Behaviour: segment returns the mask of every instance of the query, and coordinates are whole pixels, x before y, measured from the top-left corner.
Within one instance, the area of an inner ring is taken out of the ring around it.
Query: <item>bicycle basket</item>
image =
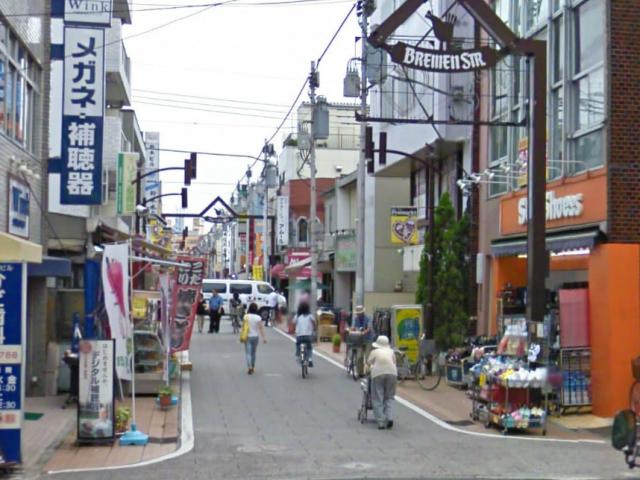
[[[345,343],[349,346],[360,346],[364,344],[365,338],[362,332],[348,332],[345,337]]]

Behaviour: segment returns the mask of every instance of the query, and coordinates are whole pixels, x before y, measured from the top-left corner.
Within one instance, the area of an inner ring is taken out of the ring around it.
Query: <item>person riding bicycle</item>
[[[230,301],[230,312],[232,316],[232,324],[235,332],[237,327],[239,329],[241,322],[244,316],[244,306],[237,292],[234,292],[231,300]]]
[[[316,321],[310,313],[309,305],[306,303],[300,303],[298,307],[297,313],[294,318],[296,341],[296,358],[299,358],[300,354],[300,345],[304,343],[306,346],[307,358],[309,367],[313,367],[313,363],[312,354],[313,354],[312,339],[316,326]]]
[[[374,336],[373,328],[371,319],[366,314],[365,307],[359,304],[356,308],[351,324],[350,331],[357,331],[362,332],[364,339],[364,343],[362,347],[358,347],[357,356],[357,368],[359,376],[364,376],[364,368],[365,360],[368,356],[371,349],[371,344],[373,340]]]

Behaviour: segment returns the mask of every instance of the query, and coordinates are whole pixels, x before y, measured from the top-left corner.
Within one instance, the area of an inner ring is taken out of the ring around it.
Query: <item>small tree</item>
[[[435,231],[427,233],[420,263],[420,270],[417,283],[416,302],[422,304],[425,309],[429,298],[428,277],[433,264],[434,271],[434,304],[432,309],[435,340],[440,348],[447,349],[462,342],[466,331],[468,316],[468,289],[466,281],[468,272],[468,242],[469,220],[465,214],[458,222],[455,217],[455,212],[448,193],[444,193],[435,211]],[[429,262],[430,235],[434,235],[434,263]]]

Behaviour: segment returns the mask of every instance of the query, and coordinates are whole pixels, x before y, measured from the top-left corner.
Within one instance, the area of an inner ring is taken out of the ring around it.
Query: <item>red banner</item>
[[[190,265],[189,267],[177,268],[176,272],[171,307],[171,353],[188,350],[196,313],[198,300],[202,289],[202,284],[206,268],[206,258],[197,257],[179,256],[177,262]]]

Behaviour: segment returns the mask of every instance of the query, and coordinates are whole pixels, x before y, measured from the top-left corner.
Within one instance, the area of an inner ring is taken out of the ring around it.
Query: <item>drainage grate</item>
[[[457,421],[447,421],[446,423],[451,424],[449,425],[461,427],[474,425],[474,422],[469,420],[461,420]]]

